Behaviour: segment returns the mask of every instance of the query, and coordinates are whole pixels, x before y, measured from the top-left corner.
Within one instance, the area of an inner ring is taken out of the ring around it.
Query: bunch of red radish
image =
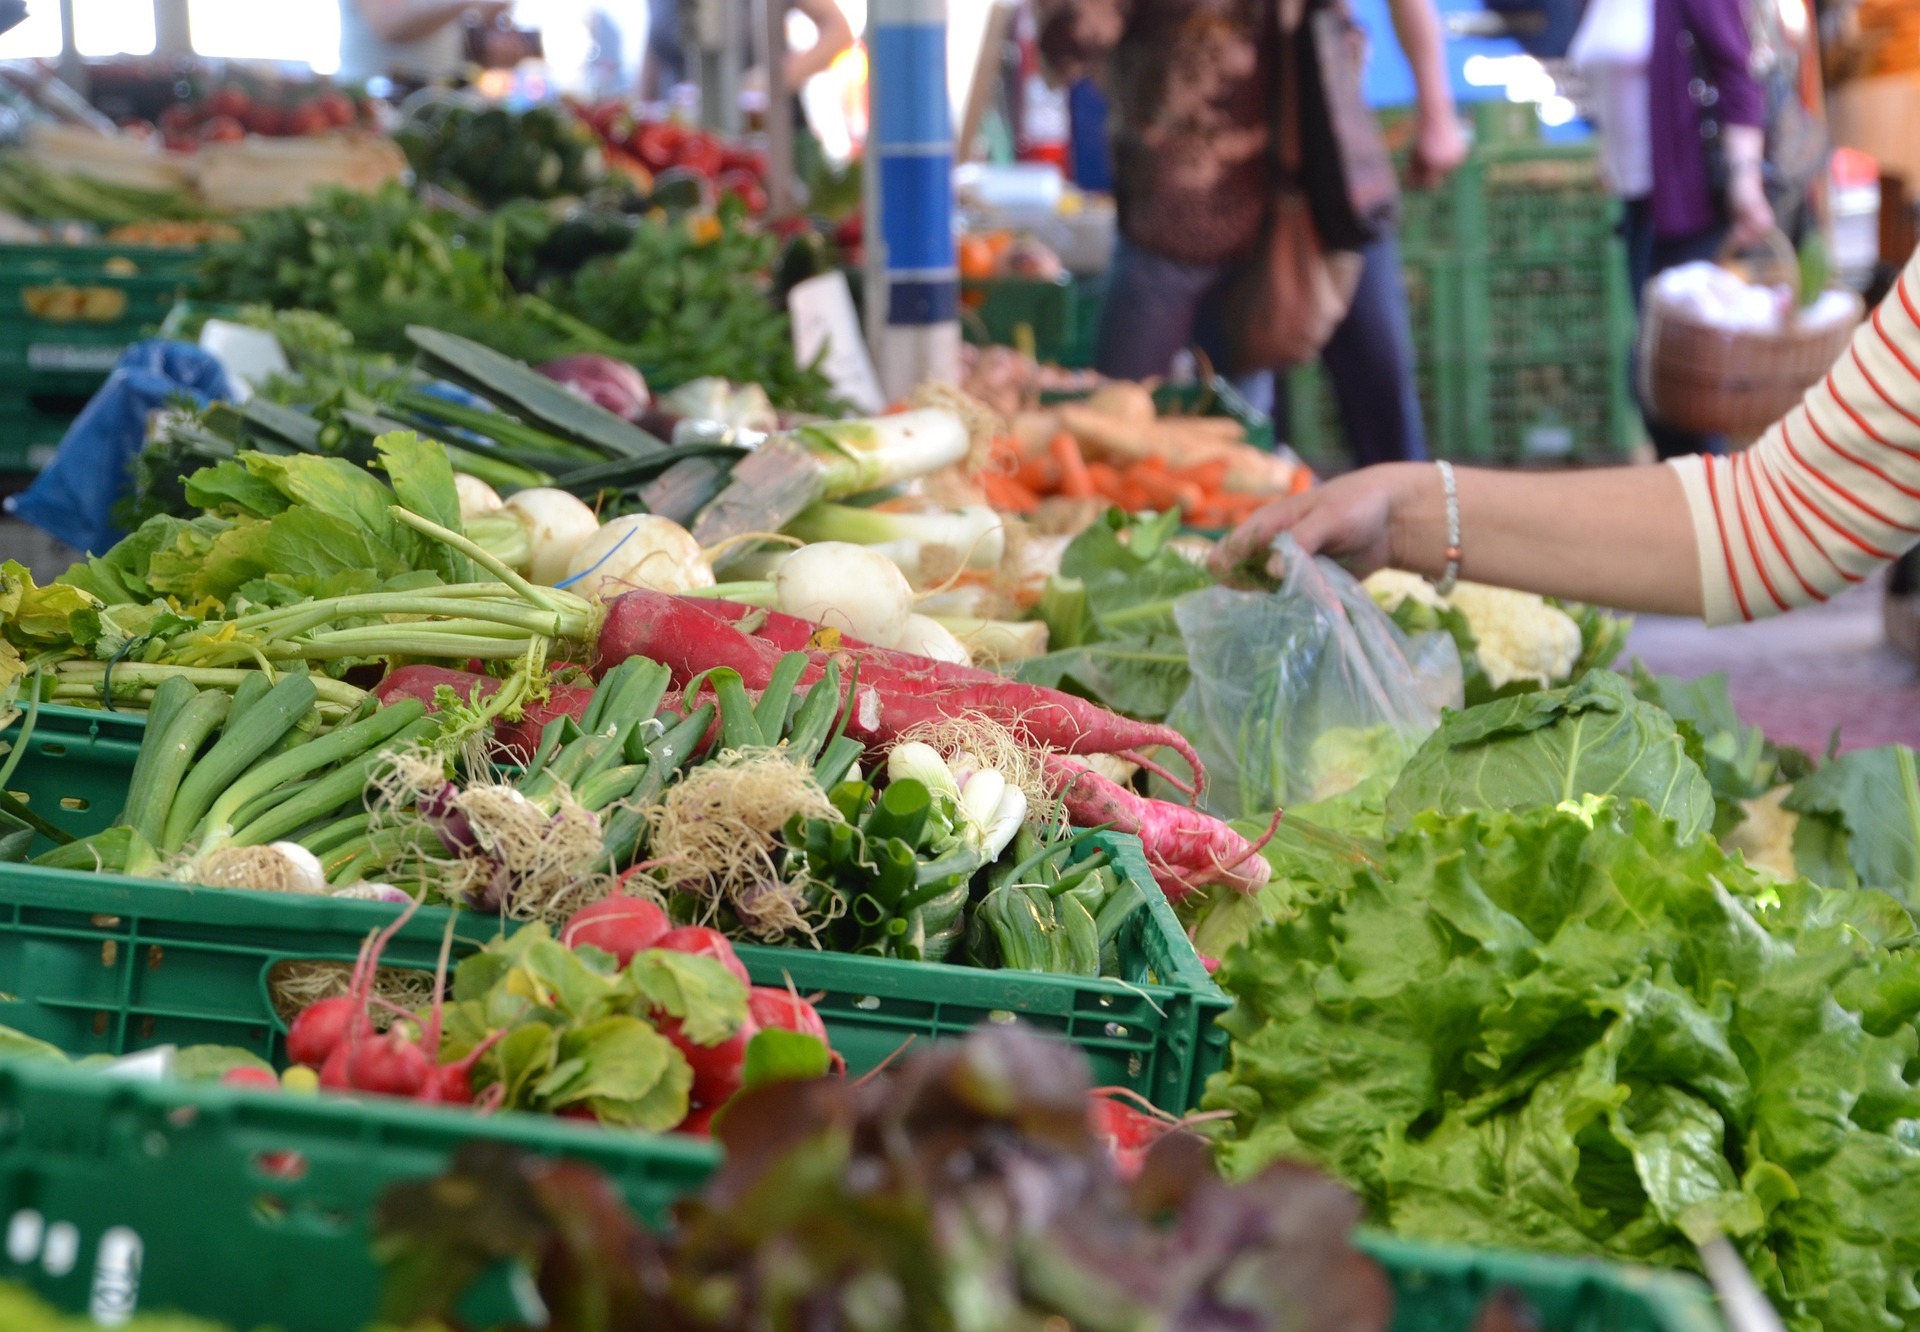
[[[291,1062],[315,1070],[323,1089],[396,1096],[429,1103],[475,1105],[472,1071],[480,1059],[507,1031],[497,1030],[459,1060],[443,1063],[439,1060],[446,960],[440,960],[431,1015],[417,1037],[399,1023],[379,1032],[372,1014],[379,1007],[398,1017],[413,1016],[371,992],[381,952],[411,914],[410,909],[369,942],[355,965],[346,994],[311,1003],[288,1029],[287,1052]],[[684,1055],[693,1073],[689,1114],[678,1131],[705,1135],[715,1114],[742,1086],[747,1045],[761,1029],[778,1028],[808,1035],[831,1047],[824,1022],[810,1002],[787,990],[754,986],[730,941],[717,930],[700,926],[673,926],[658,904],[618,893],[579,910],[565,924],[558,938],[568,947],[592,946],[608,953],[624,968],[638,952],[660,949],[708,957],[720,963],[748,989],[748,1018],[731,1037],[717,1045],[702,1045],[686,1037],[680,1020],[656,1013],[653,1024]],[[248,1068],[229,1080],[238,1085],[266,1085],[273,1075]],[[582,1105],[560,1112],[564,1117],[593,1119],[591,1110]]]
[[[680,1127],[680,1132],[707,1135],[714,1114],[742,1087],[747,1046],[762,1028],[779,1028],[810,1036],[831,1047],[824,1021],[809,1001],[785,989],[755,986],[726,935],[705,926],[673,926],[662,908],[647,899],[617,894],[578,910],[563,927],[558,938],[569,947],[592,946],[611,954],[622,967],[639,953],[655,948],[708,957],[720,963],[748,989],[748,1018],[731,1037],[717,1045],[701,1045],[687,1038],[678,1019],[659,1015],[654,1019],[657,1029],[682,1052],[693,1072],[689,1115]],[[583,1107],[579,1117],[592,1117]]]
[[[1178,1118],[1156,1107],[1138,1093],[1123,1087],[1094,1088],[1088,1095],[1088,1122],[1093,1136],[1106,1150],[1121,1180],[1132,1181],[1141,1173],[1148,1153],[1156,1142],[1171,1133],[1189,1130],[1193,1124],[1220,1116],[1218,1112]]]

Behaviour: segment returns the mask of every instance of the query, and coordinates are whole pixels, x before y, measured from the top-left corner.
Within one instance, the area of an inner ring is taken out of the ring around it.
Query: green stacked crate
[[[320,897],[210,891],[169,883],[24,865],[0,865],[0,1022],[76,1054],[120,1054],[165,1043],[233,1045],[272,1059],[282,1054],[286,1020],[271,996],[276,969],[290,962],[351,961],[370,930],[392,918],[379,904]],[[1102,832],[1091,839],[1123,876],[1137,882],[1148,905],[1121,932],[1121,976],[1093,979],[742,944],[738,952],[756,982],[814,994],[834,1046],[857,1074],[882,1064],[910,1041],[957,1035],[981,1023],[1020,1020],[1070,1041],[1088,1056],[1102,1082],[1129,1087],[1175,1113],[1190,1109],[1225,1058],[1226,1035],[1214,1022],[1227,1006],[1153,879],[1138,838]],[[28,749],[9,782],[9,794],[68,834],[81,837],[113,823],[122,806],[145,723],[94,711],[49,705],[41,709]],[[425,908],[396,936],[383,961],[397,968],[431,969],[448,920],[445,908]],[[499,922],[462,913],[456,949],[469,952],[497,931]]]
[[[32,471],[44,463],[72,418],[104,380],[125,347],[159,322],[192,284],[197,251],[131,246],[0,245],[0,472]]]
[[[1533,146],[1500,149],[1486,155],[1482,169],[1486,248],[1469,297],[1463,341],[1477,350],[1462,386],[1461,438],[1470,455],[1502,462],[1612,460],[1629,451],[1636,436],[1626,362],[1633,331],[1627,307],[1624,250],[1617,234],[1618,207],[1605,193],[1591,151]]]
[[[1417,362],[1417,381],[1430,448],[1436,456],[1502,462],[1613,459],[1629,451],[1637,433],[1626,368],[1631,329],[1623,249],[1616,235],[1617,208],[1602,190],[1591,150],[1510,141],[1482,148],[1437,191],[1404,194],[1401,245]],[[1330,394],[1317,365],[1293,372],[1288,417],[1294,446],[1309,458],[1341,460],[1341,434]]]
[[[700,1188],[720,1161],[715,1145],[680,1136],[650,1137],[513,1113],[484,1117],[392,1099],[288,1096],[203,1084],[139,1081],[23,1058],[0,1061],[0,1211],[9,1239],[0,1256],[0,1279],[26,1283],[54,1304],[112,1327],[136,1312],[178,1311],[248,1328],[268,1322],[286,1332],[339,1332],[365,1326],[377,1311],[382,1275],[373,1247],[374,1209],[387,1187],[440,1174],[465,1144],[481,1141],[548,1159],[576,1160],[601,1172],[645,1225],[661,1225],[674,1201]],[[1362,1230],[1356,1241],[1386,1272],[1395,1294],[1391,1332],[1471,1332],[1496,1290],[1521,1296],[1538,1332],[1725,1332],[1706,1286],[1691,1276],[1565,1258],[1428,1245]],[[461,1309],[469,1326],[515,1324],[531,1316],[509,1263],[492,1268]]]

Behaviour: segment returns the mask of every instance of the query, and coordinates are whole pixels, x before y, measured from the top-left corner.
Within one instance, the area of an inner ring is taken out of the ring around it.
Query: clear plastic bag
[[[1303,557],[1288,535],[1277,544],[1288,572],[1278,591],[1250,592],[1214,587],[1184,595],[1173,608],[1189,657],[1191,682],[1168,720],[1194,743],[1210,773],[1203,805],[1219,817],[1266,819],[1275,808],[1342,801],[1349,810],[1378,803],[1411,753],[1438,723],[1440,710],[1462,705],[1461,665],[1453,640],[1443,632],[1410,638],[1399,630],[1352,576],[1328,559]]]

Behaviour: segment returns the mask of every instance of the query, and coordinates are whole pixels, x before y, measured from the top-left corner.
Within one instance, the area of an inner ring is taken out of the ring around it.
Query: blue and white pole
[[[959,378],[958,277],[954,238],[952,174],[953,144],[946,64],[947,0],[874,0],[869,11],[868,41],[870,126],[865,168],[868,336],[883,390],[896,400],[925,379],[952,382]]]

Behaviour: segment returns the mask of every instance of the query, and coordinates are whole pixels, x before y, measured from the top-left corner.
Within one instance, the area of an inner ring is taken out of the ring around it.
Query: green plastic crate
[[[351,961],[370,930],[392,920],[392,908],[373,903],[219,890],[29,866],[0,866],[0,1021],[76,1054],[118,1054],[159,1044],[234,1044],[279,1061],[286,1024],[269,997],[274,967],[304,960]],[[1123,978],[1093,979],[874,958],[806,949],[740,945],[738,951],[756,982],[824,994],[817,1003],[835,1044],[856,1073],[876,1066],[910,1041],[954,1036],[984,1022],[1021,1020],[1067,1039],[1089,1055],[1102,1082],[1130,1087],[1176,1113],[1197,1104],[1208,1076],[1224,1064],[1227,1037],[1214,1023],[1229,1003],[1204,969],[1149,871],[1137,838],[1099,833],[1090,844],[1103,847],[1116,867],[1141,885],[1148,904],[1121,937]],[[78,836],[113,823],[122,805],[142,721],[67,708],[45,708],[9,789],[50,822]],[[417,912],[382,959],[385,965],[431,970],[448,914],[443,907]],[[462,915],[456,942],[462,952],[478,947],[498,929],[494,919]]]
[[[1424,1244],[1364,1230],[1358,1237],[1358,1245],[1384,1267],[1394,1288],[1395,1313],[1390,1332],[1469,1332],[1488,1295],[1505,1287],[1523,1296],[1539,1318],[1539,1332],[1726,1332],[1725,1324],[1706,1285],[1686,1274],[1559,1257]]]
[[[486,1139],[548,1157],[578,1160],[605,1172],[643,1221],[657,1225],[675,1199],[698,1189],[719,1159],[712,1145],[678,1137],[644,1138],[511,1113],[480,1120],[462,1112],[394,1102],[295,1097],[198,1085],[117,1081],[98,1072],[14,1059],[0,1064],[0,1222],[9,1240],[0,1250],[0,1277],[29,1284],[58,1305],[109,1323],[134,1310],[177,1309],[245,1328],[269,1321],[288,1332],[358,1332],[373,1310],[381,1278],[369,1248],[373,1208],[388,1185],[438,1174],[464,1141]],[[1385,1267],[1396,1293],[1393,1332],[1469,1332],[1487,1295],[1503,1286],[1523,1294],[1539,1315],[1541,1332],[1724,1332],[1705,1287],[1687,1276],[1566,1259],[1429,1246],[1363,1232],[1358,1243]],[[482,1324],[510,1310],[508,1284],[497,1274],[467,1310]]]
[[[662,1224],[672,1203],[701,1186],[720,1159],[715,1145],[686,1136],[646,1137],[526,1114],[479,1115],[392,1100],[245,1092],[203,1084],[139,1081],[34,1060],[14,1059],[0,1065],[0,1279],[26,1283],[60,1307],[111,1326],[135,1311],[178,1310],[243,1329],[270,1325],[284,1332],[360,1332],[376,1314],[382,1276],[371,1249],[373,1211],[387,1186],[441,1174],[462,1144],[482,1139],[550,1158],[578,1160],[605,1173],[645,1223]],[[476,1288],[466,1307],[478,1326],[520,1319],[505,1270]]]
[[[0,381],[15,393],[32,394],[88,394],[102,384],[123,350],[150,327],[158,325],[192,285],[200,254],[194,250],[105,245],[86,246],[0,245]],[[48,314],[38,302],[76,293],[91,293],[91,307]]]
[[[1081,289],[1067,274],[1054,281],[1008,278],[963,281],[961,292],[961,326],[966,340],[982,345],[1024,346],[1030,338],[1032,354],[1043,363],[1063,364],[1062,357],[1074,354],[1082,340]]]

